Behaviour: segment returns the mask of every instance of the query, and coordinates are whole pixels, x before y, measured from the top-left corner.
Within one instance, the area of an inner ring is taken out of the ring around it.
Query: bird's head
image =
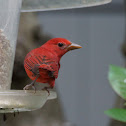
[[[67,52],[71,50],[82,48],[80,45],[76,44],[73,43],[66,39],[62,38],[55,38],[51,39],[45,43],[42,47],[47,48],[49,48],[47,49],[54,52],[60,57],[61,57]]]

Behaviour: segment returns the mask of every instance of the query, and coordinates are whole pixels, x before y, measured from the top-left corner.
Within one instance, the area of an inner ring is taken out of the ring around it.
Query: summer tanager
[[[26,71],[27,74],[31,80],[33,80],[31,84],[26,85],[24,88],[24,90],[27,90],[31,88],[35,89],[34,83],[37,82],[44,83],[48,83],[49,85],[50,86],[43,88],[49,92],[48,89],[52,89],[53,88],[55,84],[55,80],[58,76],[58,72],[60,68],[60,60],[63,55],[67,52],[71,50],[82,48],[80,45],[74,44],[66,39],[62,38],[54,38],[48,41],[40,47],[35,49],[34,49],[27,54],[24,61],[24,67]]]

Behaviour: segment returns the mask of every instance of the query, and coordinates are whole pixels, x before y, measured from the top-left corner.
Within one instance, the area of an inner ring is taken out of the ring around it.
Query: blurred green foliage
[[[126,69],[124,68],[113,65],[111,65],[110,64],[108,77],[110,84],[115,92],[122,98],[125,100],[126,100]],[[114,119],[124,122],[126,122],[126,111],[125,109],[113,108],[115,109],[110,109],[106,111],[105,110],[105,114],[113,118]]]
[[[113,118],[114,119],[115,119],[122,122],[126,122],[126,110],[125,109],[113,108],[114,109],[110,109],[106,111],[105,110],[105,114]]]
[[[112,65],[111,65],[109,69],[108,79],[109,79],[110,84],[116,93],[121,97],[126,100],[126,69],[124,69],[124,68]]]

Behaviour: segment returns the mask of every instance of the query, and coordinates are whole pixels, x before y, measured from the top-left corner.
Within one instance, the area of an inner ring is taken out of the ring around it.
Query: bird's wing
[[[51,77],[57,78],[58,76],[58,70],[53,68],[51,65],[43,64],[39,66],[39,69],[43,69],[48,70],[48,75]]]
[[[34,54],[33,53],[29,53],[28,55],[27,53],[26,59],[25,57],[24,64],[25,68],[33,72],[34,74],[34,66],[35,68],[35,72],[37,67],[40,69],[45,69],[49,71],[49,75],[50,77],[54,77],[57,78],[58,76],[59,65],[58,64],[56,61],[58,61],[53,57],[55,56],[51,56],[43,53],[43,54],[38,53]]]

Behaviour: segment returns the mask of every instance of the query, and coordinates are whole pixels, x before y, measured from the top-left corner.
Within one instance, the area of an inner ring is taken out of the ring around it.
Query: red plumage
[[[58,76],[58,72],[60,68],[60,60],[63,55],[70,50],[77,49],[77,48],[81,48],[81,46],[72,43],[66,39],[62,38],[55,38],[50,40],[40,47],[35,49],[34,49],[26,55],[24,62],[24,67],[26,71],[26,72],[30,79],[34,80],[32,84],[28,85],[25,86],[24,89],[29,89],[29,87],[34,86],[34,82],[36,81],[42,83],[47,83],[51,86],[45,88],[53,88],[55,84],[55,80]]]

